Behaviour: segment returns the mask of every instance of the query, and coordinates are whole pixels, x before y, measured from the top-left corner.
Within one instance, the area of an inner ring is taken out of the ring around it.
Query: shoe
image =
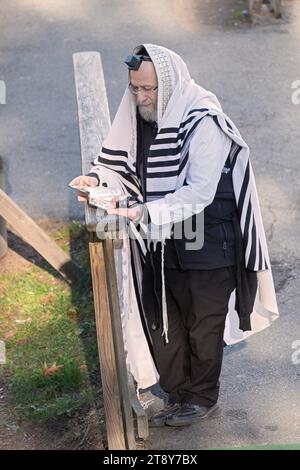
[[[209,407],[208,406],[204,406],[186,403],[181,406],[181,407],[178,411],[167,418],[166,423],[167,426],[186,426],[205,419],[214,413],[218,408],[216,404]]]
[[[167,418],[171,417],[174,413],[180,409],[181,405],[180,403],[174,403],[170,404],[167,404],[165,408],[150,418],[148,424],[149,422],[149,427],[161,427],[166,425],[166,422]]]

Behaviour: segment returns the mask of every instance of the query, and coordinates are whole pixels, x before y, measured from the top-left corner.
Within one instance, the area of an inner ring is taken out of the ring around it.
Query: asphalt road
[[[1,1],[0,79],[7,83],[7,105],[0,105],[0,121],[1,125],[0,154],[5,160],[7,171],[7,193],[33,217],[81,218],[84,213],[66,183],[80,172],[80,161],[78,127],[72,59],[73,52],[96,50],[101,51],[111,113],[113,117],[126,84],[126,71],[122,61],[135,45],[144,42],[160,43],[178,52],[186,60],[192,75],[199,84],[215,92],[220,99],[224,110],[236,123],[252,151],[252,157],[273,266],[281,318],[265,331],[236,346],[226,349],[221,383],[220,414],[211,420],[187,429],[163,429],[151,434],[149,446],[154,449],[194,449],[252,444],[300,442],[299,392],[300,354],[292,347],[300,347],[299,300],[300,257],[299,192],[300,104],[292,104],[292,83],[300,78],[300,1],[289,2],[289,17],[281,21],[252,28],[217,27],[207,23],[205,16],[197,2],[192,2],[188,10],[182,1],[156,0],[151,2],[131,0],[127,2],[115,1],[77,0],[70,2],[27,0]]]

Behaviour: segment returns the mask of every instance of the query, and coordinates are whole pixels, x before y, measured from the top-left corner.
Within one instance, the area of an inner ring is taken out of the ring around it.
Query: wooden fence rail
[[[0,217],[0,259],[6,255],[8,250],[7,239],[7,235],[6,220],[2,217]],[[1,157],[0,158],[0,189],[5,190],[5,181],[4,174],[5,176],[4,167],[4,163]]]

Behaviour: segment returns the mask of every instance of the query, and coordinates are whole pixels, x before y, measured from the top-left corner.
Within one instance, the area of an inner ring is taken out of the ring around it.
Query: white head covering
[[[172,114],[174,120],[178,121],[185,113],[188,107],[189,111],[193,102],[198,106],[214,109],[221,111],[221,106],[215,95],[211,92],[197,85],[191,77],[186,64],[178,54],[164,47],[152,44],[143,44],[135,48],[133,53],[137,55],[143,46],[147,51],[154,65],[158,80],[158,113],[157,120],[159,128],[163,126],[168,116]],[[175,108],[178,110],[175,115],[173,113]]]

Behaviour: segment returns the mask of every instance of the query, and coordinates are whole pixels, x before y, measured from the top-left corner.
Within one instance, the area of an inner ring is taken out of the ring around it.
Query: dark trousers
[[[195,270],[181,271],[174,269],[165,269],[165,278],[168,319],[168,344],[162,336],[162,325],[156,322],[161,312],[158,312],[158,302],[162,291],[158,288],[161,284],[161,279],[155,271],[148,260],[145,267],[143,279],[143,303],[152,341],[154,357],[160,377],[160,384],[163,390],[168,393],[170,402],[190,403],[209,406],[217,402],[219,391],[219,383],[223,354],[223,336],[230,295],[236,286],[236,267],[232,266],[209,270]],[[155,321],[158,329],[153,330]]]

